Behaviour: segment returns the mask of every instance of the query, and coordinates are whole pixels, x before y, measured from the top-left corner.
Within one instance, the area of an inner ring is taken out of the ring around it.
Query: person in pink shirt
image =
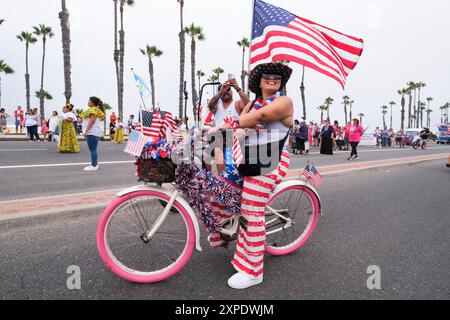
[[[350,129],[349,134],[349,141],[352,149],[351,154],[351,155],[348,159],[348,161],[357,160],[359,159],[357,148],[359,144],[360,143],[365,131],[363,127],[360,125],[360,121],[357,119],[353,119],[353,123]]]

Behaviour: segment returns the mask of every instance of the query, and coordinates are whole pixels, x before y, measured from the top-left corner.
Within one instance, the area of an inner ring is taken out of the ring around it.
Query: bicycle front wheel
[[[320,214],[320,201],[315,192],[307,186],[299,184],[293,186],[287,187],[271,197],[266,214],[266,231],[267,235],[266,244],[266,252],[273,256],[281,256],[288,255],[294,252],[304,245],[311,237],[317,225]],[[274,214],[274,210],[278,215]]]
[[[180,271],[187,263],[191,257],[195,247],[195,229],[191,218],[185,208],[176,200],[171,211],[164,222],[152,237],[148,237],[149,232],[157,225],[163,215],[164,207],[160,203],[169,203],[170,197],[165,193],[151,190],[132,193],[116,199],[106,209],[100,220],[97,230],[97,244],[100,255],[103,261],[112,272],[125,280],[136,283],[155,283],[168,279]]]

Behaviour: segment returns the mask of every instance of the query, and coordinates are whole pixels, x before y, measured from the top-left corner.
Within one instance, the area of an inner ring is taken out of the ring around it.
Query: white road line
[[[0,152],[5,152],[12,151],[14,152],[19,151],[17,152],[26,151],[48,151],[48,149],[0,149]]]
[[[396,152],[404,151],[409,152],[418,152],[416,153],[424,152],[423,150],[405,149],[375,149],[375,148],[372,150],[360,149],[359,148],[358,153],[368,153],[377,152],[381,153]],[[428,149],[429,151],[445,149],[450,151],[450,147],[434,147]],[[351,151],[337,151],[333,153],[336,155],[349,153]],[[320,152],[310,152],[309,155],[320,155]]]
[[[0,166],[0,169],[18,169],[39,168],[60,167],[86,166],[92,164],[90,163],[63,163],[59,164],[50,164],[30,165],[9,166]],[[107,165],[126,164],[135,163],[135,161],[116,161],[112,162],[101,162],[98,164],[103,165]]]

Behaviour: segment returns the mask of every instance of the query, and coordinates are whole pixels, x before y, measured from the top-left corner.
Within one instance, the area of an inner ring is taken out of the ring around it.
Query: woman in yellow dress
[[[118,117],[116,122],[115,133],[113,141],[115,143],[120,144],[124,142],[123,125],[123,123],[121,117]]]
[[[61,131],[61,136],[60,141],[58,147],[58,151],[62,153],[80,153],[80,146],[76,134],[74,122],[77,121],[77,118],[73,112],[74,107],[71,103],[63,108],[63,121]]]

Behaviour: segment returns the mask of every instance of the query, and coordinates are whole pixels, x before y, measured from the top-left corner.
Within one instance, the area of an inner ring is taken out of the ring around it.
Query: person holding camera
[[[225,118],[231,118],[235,120],[239,120],[241,114],[247,105],[251,102],[249,98],[239,86],[237,81],[233,75],[229,75],[229,79],[230,80],[221,85],[219,93],[210,100],[208,106],[209,110],[214,116],[216,128],[219,128],[225,124]],[[225,170],[226,168],[223,149],[214,149],[214,157],[217,168],[219,174]],[[233,89],[238,93],[240,100],[234,100]]]
[[[208,105],[210,111],[214,116],[217,127],[223,126],[225,118],[231,117],[238,120],[240,116],[245,107],[250,101],[249,97],[245,93],[239,86],[234,76],[230,75],[229,80],[222,85],[218,94],[211,99]],[[233,89],[239,94],[240,100],[234,100]]]

